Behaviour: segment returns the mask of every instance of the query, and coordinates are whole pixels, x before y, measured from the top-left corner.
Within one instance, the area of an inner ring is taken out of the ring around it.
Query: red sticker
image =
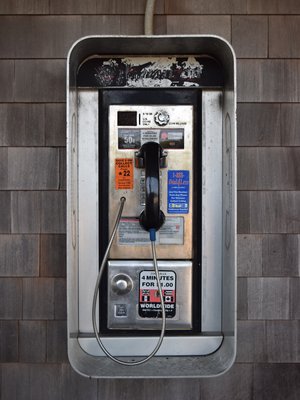
[[[133,167],[133,159],[129,158],[123,158],[121,159],[115,159],[115,189],[118,190],[132,190],[134,186]]]

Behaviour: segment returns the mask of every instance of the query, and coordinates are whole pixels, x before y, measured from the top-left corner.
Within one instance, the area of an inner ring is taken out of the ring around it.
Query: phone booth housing
[[[67,291],[68,313],[68,352],[70,363],[80,374],[90,377],[202,377],[218,375],[228,370],[234,361],[236,349],[236,65],[234,52],[229,44],[220,37],[199,35],[195,36],[94,36],[82,38],[73,45],[68,55],[67,76]],[[108,358],[98,345],[93,329],[92,310],[95,282],[113,230],[122,197],[126,201],[99,286],[95,317],[103,343],[112,355],[123,360],[137,360],[147,357],[156,345],[162,324],[161,307],[157,280],[155,276],[148,231],[155,225],[157,261],[166,318],[166,331],[158,353],[141,366],[119,365]]]

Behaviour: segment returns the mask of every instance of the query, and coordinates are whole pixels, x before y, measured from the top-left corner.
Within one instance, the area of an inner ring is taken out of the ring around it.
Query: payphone
[[[109,105],[109,197],[111,204],[109,211],[109,226],[112,227],[120,196],[126,197],[123,214],[120,222],[116,240],[112,247],[108,267],[108,282],[114,283],[108,291],[108,328],[151,329],[159,327],[160,303],[155,275],[153,271],[149,231],[154,230],[156,237],[156,249],[159,260],[164,260],[164,268],[158,261],[159,266],[167,319],[167,329],[191,329],[191,322],[192,214],[192,194],[193,154],[192,147],[193,115],[192,105]],[[128,282],[124,291],[115,287],[118,281],[118,274],[123,274]],[[176,308],[177,296],[180,300]],[[156,93],[159,102],[160,95]],[[125,260],[124,266],[120,260]]]
[[[96,292],[100,287],[100,332],[104,334],[116,330],[117,334],[131,332],[140,336],[150,331],[162,330],[160,343],[169,330],[180,333],[200,330],[200,310],[197,306],[201,290],[197,240],[201,240],[201,232],[197,237],[197,230],[201,224],[197,219],[197,211],[193,211],[194,207],[201,206],[201,199],[197,198],[198,178],[194,171],[194,146],[199,145],[194,133],[201,109],[199,105],[199,94],[197,90],[161,90],[146,88],[142,90],[99,90],[99,106],[102,110],[103,120],[99,127],[99,133],[107,142],[107,149],[103,148],[100,164],[100,170],[105,171],[100,186],[101,197],[99,215],[99,230],[102,238],[109,237],[113,231],[114,222],[120,206],[120,198],[124,199],[123,212],[118,222],[115,239],[112,241],[107,261],[107,271],[101,285],[97,284],[94,296],[94,314],[96,310]],[[98,335],[98,328],[94,317],[94,331],[103,350],[110,356]],[[153,248],[154,244],[158,259],[157,266],[159,273],[155,271],[153,264]],[[126,366],[142,362],[141,360],[134,362],[123,362]],[[102,239],[104,248],[106,242]]]
[[[206,376],[222,372],[233,362],[235,347],[235,174],[235,111],[234,60],[231,49],[221,38],[196,36],[187,56],[174,37],[173,53],[160,38],[110,38],[92,37],[78,42],[69,55],[69,67],[68,118],[69,122],[68,151],[68,289],[69,357],[75,369],[88,376],[121,376],[139,376],[140,372],[134,368],[146,362],[142,376],[169,376],[181,374],[170,359],[181,359],[184,375]],[[141,53],[141,43],[150,40],[157,50],[157,55]],[[134,55],[119,55],[120,41],[126,50],[130,44]],[[203,55],[196,56],[200,43],[203,47]],[[200,366],[198,372],[194,363],[197,358]],[[103,46],[103,54],[99,54],[99,44]],[[206,356],[205,362],[200,360],[199,356]],[[109,52],[109,45],[116,46]]]

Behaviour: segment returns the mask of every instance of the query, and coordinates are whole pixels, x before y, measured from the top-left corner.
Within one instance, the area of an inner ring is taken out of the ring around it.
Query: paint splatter
[[[98,64],[95,68],[94,76],[97,82],[101,86],[114,86],[137,87],[160,87],[183,86],[187,87],[194,86],[199,86],[201,82],[201,77],[205,66],[199,62],[195,57],[178,58],[172,57],[163,57],[155,59],[151,58],[135,57],[137,58],[111,59],[98,59]]]

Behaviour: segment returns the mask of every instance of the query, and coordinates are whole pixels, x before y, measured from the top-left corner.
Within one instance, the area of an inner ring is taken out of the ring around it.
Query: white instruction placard
[[[140,226],[139,219],[134,217],[123,217],[120,221],[118,232],[118,244],[121,245],[133,246],[142,245],[149,245],[149,233]],[[180,245],[184,243],[184,217],[167,217],[164,224],[156,234],[156,238],[157,244],[165,245]]]
[[[142,144],[152,141],[150,142],[155,142],[159,143],[159,136],[160,130],[156,129],[150,129],[146,130],[141,130],[141,145],[144,145]]]

